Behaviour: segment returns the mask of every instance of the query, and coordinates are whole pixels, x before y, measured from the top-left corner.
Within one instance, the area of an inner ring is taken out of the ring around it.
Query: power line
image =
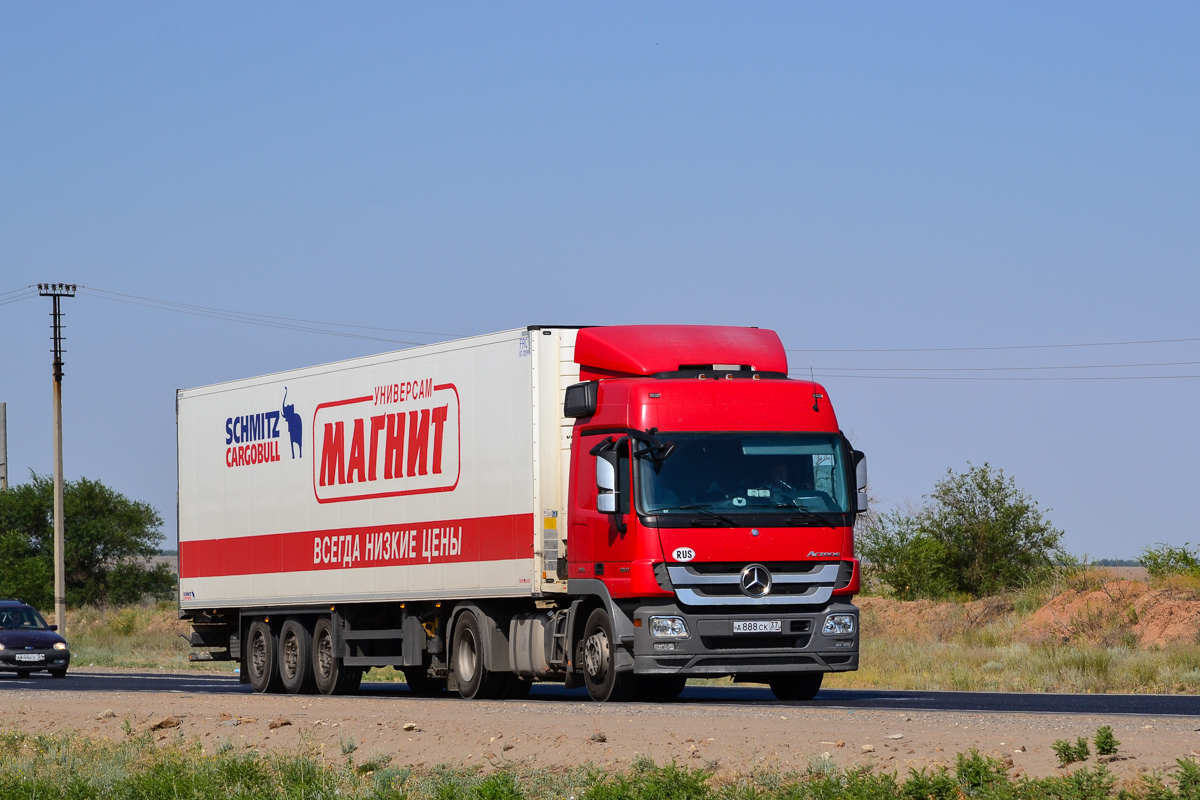
[[[0,300],[0,306],[2,306],[30,299],[37,296],[36,292],[30,292],[26,294],[9,298],[4,300]]]
[[[17,289],[11,290],[4,292],[0,292],[0,299],[4,298],[5,296],[15,294],[32,290],[37,287],[33,285],[26,285],[28,286],[21,287]]]
[[[121,296],[109,296],[80,285],[79,289],[101,299],[188,315],[277,329],[320,334],[338,337],[410,345],[420,345],[429,343],[408,340],[404,340],[339,331],[273,320],[265,315],[260,318],[254,318],[242,312],[236,312],[198,307],[193,310],[186,305],[154,300],[150,298],[127,299]]]
[[[1096,342],[1057,344],[1012,345],[1002,346],[948,347],[913,348],[870,348],[848,349],[787,349],[786,352],[803,353],[894,353],[941,352],[995,351],[1097,347],[1199,342],[1200,337],[1185,338]]]
[[[811,368],[830,371],[853,372],[985,372],[1008,371],[1044,371],[1094,369],[1116,369],[1200,365],[1200,361],[1178,361],[1176,362],[1149,362],[1118,364],[1070,365],[1052,366],[962,367],[897,367],[893,368],[875,367],[824,367],[816,366]]]
[[[253,318],[336,327],[448,337],[457,337],[461,334],[380,327],[294,318],[223,309],[156,299],[95,288],[95,287],[79,287],[89,292],[122,297],[169,306]]]

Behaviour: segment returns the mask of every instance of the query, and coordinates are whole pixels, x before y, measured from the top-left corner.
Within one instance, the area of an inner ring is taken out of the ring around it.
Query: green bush
[[[145,598],[164,599],[174,596],[176,584],[174,575],[164,564],[150,568],[144,559],[157,554],[162,537],[160,516],[149,504],[131,500],[98,481],[82,478],[64,485],[64,529],[67,602],[70,606],[133,603]],[[0,596],[17,597],[45,610],[53,606],[53,480],[33,473],[28,483],[17,485],[0,494]]]
[[[1065,767],[1072,763],[1086,760],[1090,755],[1087,739],[1083,737],[1077,737],[1075,745],[1066,740],[1057,740],[1052,745],[1052,749],[1056,755],[1061,766]]]
[[[1120,743],[1115,737],[1111,726],[1106,725],[1098,728],[1094,740],[1097,754],[1103,756],[1117,754]]]
[[[985,463],[981,468],[970,465],[963,474],[950,470],[936,485],[925,507],[913,513],[895,512],[866,519],[855,537],[858,551],[866,563],[868,577],[880,581],[899,599],[943,599],[957,595],[984,596],[1018,588],[1050,574],[1056,563],[1066,557],[1061,548],[1062,532],[1045,520],[1036,502],[1016,486],[1014,479]]]
[[[1193,548],[1187,543],[1180,547],[1160,543],[1153,547],[1144,548],[1140,559],[1150,576],[1155,579],[1161,579],[1172,575],[1183,574],[1200,576],[1200,546]]]

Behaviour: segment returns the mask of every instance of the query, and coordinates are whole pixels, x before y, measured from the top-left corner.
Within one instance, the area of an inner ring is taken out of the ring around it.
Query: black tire
[[[503,699],[510,699],[515,700],[527,698],[533,685],[532,681],[523,680],[514,675],[510,675],[508,683],[502,695]]]
[[[340,671],[340,680],[335,692],[336,695],[349,695],[356,694],[360,687],[362,678],[367,668],[359,667],[347,667],[343,665]]]
[[[352,693],[357,690],[363,670],[345,666],[340,658],[336,656],[333,646],[333,630],[331,620],[327,618],[321,618],[315,623],[312,634],[310,663],[317,691],[325,695],[338,695]]]
[[[451,657],[459,694],[465,699],[496,699],[502,697],[507,688],[509,673],[492,672],[488,669],[483,633],[474,612],[468,611],[460,616],[455,624]]]
[[[685,676],[666,675],[643,675],[638,677],[635,695],[635,699],[645,702],[667,702],[676,699],[685,688],[687,680]]]
[[[16,670],[16,679],[28,679],[31,675],[31,670],[24,669],[22,670]]]
[[[67,675],[67,668],[59,668],[57,669],[52,669],[48,670],[49,674],[56,679],[64,679]]]
[[[426,667],[410,667],[403,670],[406,682],[411,692],[418,696],[434,696],[442,694],[446,688],[446,678],[433,678],[428,676]]]
[[[278,639],[277,663],[283,689],[290,694],[311,694],[316,692],[316,683],[312,665],[312,634],[300,620],[288,619],[283,624]]]
[[[583,641],[583,674],[585,684],[592,699],[598,702],[623,702],[631,699],[636,688],[636,677],[632,671],[616,672],[616,652],[618,647],[611,619],[605,609],[599,608],[591,613],[584,628]]]
[[[262,619],[253,621],[249,629],[248,642],[247,670],[250,684],[256,693],[279,693],[282,689],[282,684],[277,667],[277,647],[276,638],[267,622]]]
[[[787,675],[772,676],[769,681],[770,687],[777,699],[787,701],[810,701],[814,699],[820,689],[824,673],[803,673]]]

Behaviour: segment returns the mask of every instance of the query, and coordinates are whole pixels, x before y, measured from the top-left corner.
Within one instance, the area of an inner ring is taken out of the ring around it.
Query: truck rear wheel
[[[509,673],[493,672],[487,669],[486,653],[482,631],[474,613],[468,611],[460,616],[454,628],[452,657],[455,677],[460,695],[468,699],[498,699],[508,690]]]
[[[345,666],[341,659],[334,654],[332,622],[327,618],[323,618],[316,621],[311,640],[311,662],[315,685],[320,693],[326,695],[337,695],[354,693],[359,688],[363,670]]]
[[[622,702],[631,699],[636,688],[636,675],[632,672],[616,672],[616,653],[617,645],[611,618],[605,609],[599,608],[592,612],[585,625],[583,641],[583,672],[585,684],[592,699],[599,702]]]
[[[814,699],[820,688],[823,680],[823,672],[772,676],[769,681],[770,687],[777,699],[787,701],[810,701]]]
[[[313,693],[317,690],[312,664],[312,635],[300,620],[288,619],[282,627],[279,637],[278,665],[282,684],[285,691],[290,694]]]
[[[277,649],[276,638],[265,620],[258,619],[250,624],[248,639],[247,670],[250,684],[256,693],[277,693],[283,688],[277,667]]]

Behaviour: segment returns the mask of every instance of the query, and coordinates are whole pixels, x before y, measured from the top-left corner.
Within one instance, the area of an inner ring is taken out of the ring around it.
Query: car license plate
[[[17,661],[30,662],[42,661],[44,657],[43,654],[33,653],[16,653],[15,657]]]
[[[740,633],[782,633],[782,625],[781,620],[743,620],[743,621],[733,621],[733,631],[735,634]]]

